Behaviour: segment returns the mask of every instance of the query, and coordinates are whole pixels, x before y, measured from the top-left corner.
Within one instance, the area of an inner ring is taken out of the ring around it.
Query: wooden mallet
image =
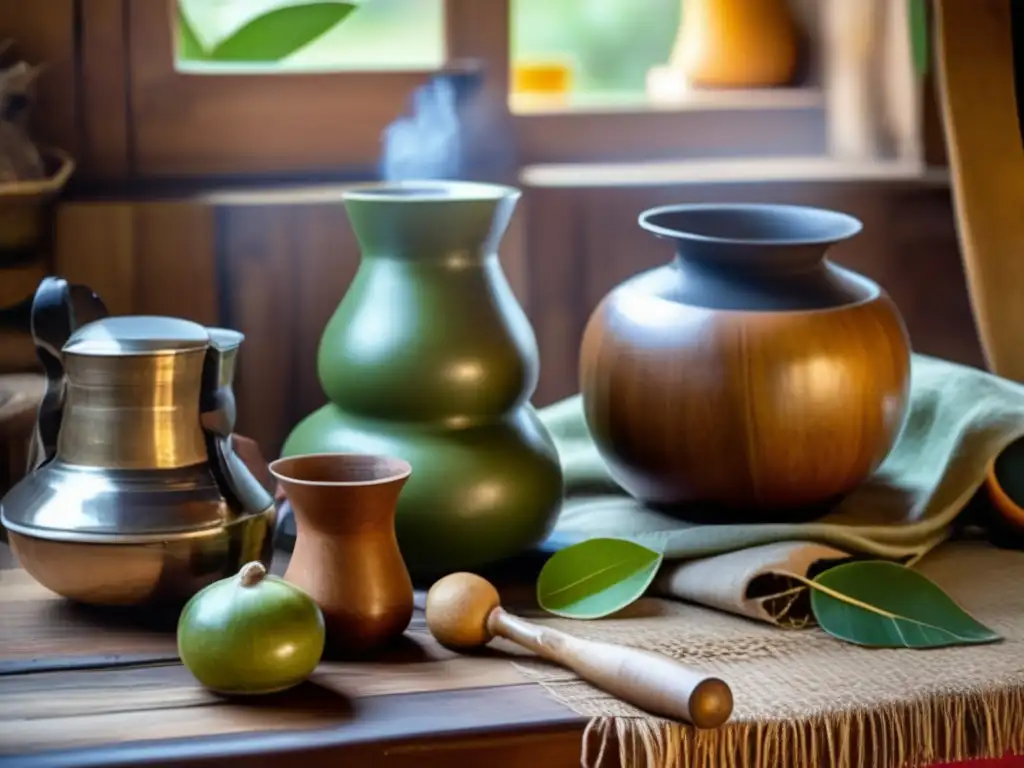
[[[652,714],[691,723],[700,728],[714,728],[726,722],[732,713],[733,699],[729,686],[722,680],[689,668],[664,655],[612,644],[581,639],[554,629],[534,624],[506,612],[500,605],[500,598],[494,586],[481,577],[468,573],[455,573],[440,579],[429,590],[426,603],[426,619],[429,630],[442,645],[455,649],[465,649],[484,645],[496,636],[505,638],[548,660],[570,669],[583,679],[613,695]]]

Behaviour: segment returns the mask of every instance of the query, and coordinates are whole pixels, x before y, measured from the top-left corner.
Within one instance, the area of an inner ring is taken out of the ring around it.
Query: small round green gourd
[[[261,562],[250,562],[236,575],[209,585],[191,598],[179,617],[177,637],[179,655],[183,663],[202,685],[216,692],[231,695],[272,693],[288,689],[306,680],[319,663],[325,644],[325,624],[320,608],[304,591],[280,578],[269,575]]]

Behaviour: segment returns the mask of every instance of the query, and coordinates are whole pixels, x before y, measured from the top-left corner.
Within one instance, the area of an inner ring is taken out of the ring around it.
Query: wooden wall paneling
[[[93,179],[121,179],[131,175],[131,142],[129,121],[128,84],[129,62],[127,50],[126,0],[78,0],[81,8],[80,49],[79,53],[82,121],[82,141],[81,164],[83,174]]]
[[[406,110],[409,94],[430,76],[426,71],[266,74],[192,74],[176,71],[170,0],[128,0],[129,99],[131,104],[132,158],[138,176],[187,176],[253,174],[321,174],[343,170],[375,168],[379,157],[381,131]]]
[[[446,0],[445,11],[446,38],[447,52],[453,63],[473,60],[484,63],[485,86],[488,90],[500,95],[507,106],[510,54],[510,0],[487,0],[486,4],[475,0]]]
[[[581,266],[583,286],[581,308],[587,320],[601,300],[611,289],[630,277],[643,271],[664,264],[672,258],[673,251],[670,243],[654,238],[639,227],[637,217],[647,208],[684,201],[675,190],[658,187],[640,188],[605,188],[588,190],[583,200],[584,207],[583,218],[585,261]]]
[[[15,306],[33,295],[39,282],[49,271],[48,264],[42,260],[10,266],[0,266],[0,308]],[[0,329],[0,373],[21,372],[37,370],[39,365],[31,338],[28,334],[17,330]]]
[[[221,321],[218,309],[218,274],[215,249],[215,208],[204,203],[185,201],[133,203],[136,260],[135,267],[136,312],[181,317],[208,325],[216,325]]]
[[[541,406],[577,391],[576,356],[585,322],[602,297],[622,280],[672,259],[672,246],[644,232],[636,223],[637,215],[646,208],[674,203],[713,202],[766,202],[816,205],[846,211],[865,222],[863,234],[834,248],[829,257],[880,282],[903,312],[915,350],[971,365],[980,365],[981,359],[959,258],[948,193],[945,189],[882,184],[757,184],[751,183],[550,190],[529,189],[531,231],[528,238],[532,288],[536,293],[531,316],[540,342],[543,373],[535,402]],[[568,196],[561,209],[550,201]]]
[[[529,277],[530,261],[527,236],[528,230],[526,207],[521,203],[516,209],[500,246],[500,259],[503,271],[518,301],[525,311],[530,315],[530,294]]]
[[[77,157],[80,149],[78,115],[79,102],[76,78],[75,27],[75,0],[4,0],[0,5],[0,40],[11,40],[15,42],[17,55],[32,65],[41,65],[45,67],[36,83],[36,107],[34,115],[34,124],[38,140],[59,147]]]
[[[529,316],[536,335],[540,352],[540,379],[533,398],[534,405],[544,406],[570,393],[576,386],[579,342],[583,328],[581,293],[583,282],[584,234],[580,227],[581,221],[578,190],[527,188],[524,200],[530,226],[526,236],[526,250],[529,260]]]
[[[324,328],[342,299],[358,268],[359,260],[358,245],[342,207],[335,202],[304,206],[293,206],[281,209],[282,215],[289,218],[294,236],[291,258],[296,286],[295,306],[297,312],[294,343],[293,372],[295,408],[288,428],[303,417],[326,402],[318,377],[317,356]],[[278,436],[282,442],[288,433]]]
[[[268,458],[278,455],[284,437],[297,419],[293,382],[298,374],[296,343],[299,336],[296,286],[299,274],[292,251],[294,241],[288,208],[283,206],[241,205],[219,208],[218,218],[224,272],[227,315],[221,322],[246,334],[247,340],[242,346],[238,358],[235,389],[238,409],[237,431],[255,440]]]
[[[75,202],[61,204],[58,208],[56,222],[56,242],[54,260],[54,274],[74,283],[87,284],[101,297],[112,314],[128,314],[137,312],[135,230],[133,204],[129,202]]]
[[[884,281],[894,299],[905,315],[915,350],[985,369],[985,362],[972,310],[958,244],[953,204],[948,190],[928,190],[915,193],[905,191],[890,201],[886,208],[886,234],[889,248]]]
[[[44,259],[23,264],[7,265],[0,264],[0,308],[14,305],[33,295],[39,282],[49,271],[47,263]]]

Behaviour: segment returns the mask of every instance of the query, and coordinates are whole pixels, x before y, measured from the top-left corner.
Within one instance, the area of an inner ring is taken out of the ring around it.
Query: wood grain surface
[[[527,681],[513,666],[510,645],[461,656],[438,645],[429,634],[419,609],[401,642],[361,660],[325,659],[308,682],[284,694],[243,700],[222,698],[201,688],[177,659],[173,617],[77,607],[42,588],[22,570],[0,571],[0,765],[35,766],[222,765],[244,756],[249,765],[272,765],[299,755],[309,764],[412,765],[445,765],[457,754],[475,764],[533,766],[530,756],[547,756],[545,765],[578,765],[584,720],[549,697],[539,685]],[[0,567],[14,565],[2,545]],[[279,572],[288,565],[282,558],[273,569]]]
[[[828,310],[780,312],[728,311],[689,306],[672,298],[677,271],[665,268],[616,291],[600,304],[583,335],[580,376],[590,430],[614,477],[638,498],[669,505],[704,500],[736,508],[785,509],[822,502],[852,490],[875,470],[895,443],[909,399],[909,348],[902,322],[888,295]]]
[[[1020,47],[1020,17],[1015,31],[1010,23],[1017,5],[999,0],[943,0],[935,4],[937,19],[937,63],[959,238],[972,305],[989,367],[995,374],[1024,382],[1024,353],[1019,342],[1019,329],[1024,327],[1024,302],[1020,302],[1020,286],[1024,276],[1024,262],[1019,257],[1024,228],[1018,202],[1024,193],[1024,157],[1018,112],[1019,82],[1015,82],[1015,44]]]

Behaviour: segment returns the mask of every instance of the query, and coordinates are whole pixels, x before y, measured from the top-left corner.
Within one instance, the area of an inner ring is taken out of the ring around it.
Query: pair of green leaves
[[[278,62],[315,40],[346,18],[358,6],[350,2],[304,2],[279,8],[253,19],[211,49],[204,47],[185,13],[179,5],[178,22],[178,56],[185,61],[269,63]]]
[[[929,648],[995,642],[1001,637],[971,617],[935,584],[911,568],[885,561],[856,561],[832,567],[811,580],[795,576],[811,590],[811,610],[822,629],[841,640],[869,647]],[[542,608],[556,615],[579,619],[592,619],[610,615],[638,599],[647,591],[662,562],[661,554],[629,540],[601,538],[580,542],[553,555],[543,567],[537,583],[537,599]]]

